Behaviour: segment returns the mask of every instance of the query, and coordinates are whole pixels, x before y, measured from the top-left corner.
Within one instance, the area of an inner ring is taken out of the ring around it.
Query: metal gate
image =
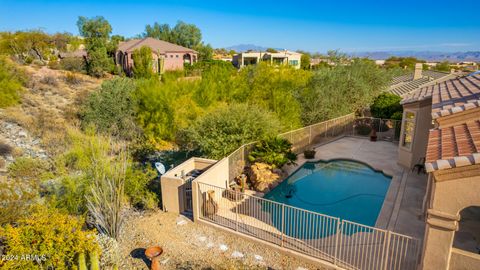
[[[183,195],[183,200],[184,208],[183,206],[184,212],[191,213],[192,213],[193,206],[192,199],[192,180],[194,179],[189,179],[182,185]]]

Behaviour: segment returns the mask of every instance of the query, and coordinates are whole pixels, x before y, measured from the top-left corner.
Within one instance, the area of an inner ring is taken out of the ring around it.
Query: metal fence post
[[[387,231],[386,236],[386,238],[384,242],[384,254],[383,269],[387,270],[388,265],[389,253],[390,244],[391,232],[389,231]]]
[[[282,221],[281,228],[281,247],[285,246],[284,245],[284,236],[285,220],[285,204],[282,204],[282,208],[281,223]]]
[[[309,147],[311,145],[312,141],[312,126],[309,126]]]
[[[238,195],[239,197],[238,191],[235,191],[235,199],[236,203],[235,210],[235,230],[238,231]]]
[[[341,223],[339,219],[337,219],[336,233],[335,242],[334,259],[334,265],[338,266],[337,263],[337,262],[339,255],[339,246],[341,243],[341,239],[342,231],[343,226],[341,226]]]

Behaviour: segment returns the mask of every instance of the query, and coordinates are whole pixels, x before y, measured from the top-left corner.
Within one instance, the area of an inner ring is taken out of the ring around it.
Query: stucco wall
[[[183,174],[184,176],[188,173],[195,169],[199,170],[203,170],[207,169],[215,164],[217,162],[215,160],[199,158],[194,157],[186,161],[162,175],[160,183],[161,187],[162,197],[163,210],[168,212],[181,213],[185,211],[184,207],[185,205],[185,196],[183,186],[185,184],[185,180],[181,178]]]
[[[480,255],[454,248],[452,248],[450,263],[449,270],[475,270],[480,269]]]
[[[433,173],[432,195],[427,213],[426,228],[422,266],[424,270],[449,269],[448,267],[453,265],[457,268],[450,268],[451,269],[473,269],[471,268],[462,268],[462,258],[453,258],[451,255],[453,250],[452,246],[455,233],[459,228],[458,222],[461,218],[460,211],[470,206],[480,206],[480,196],[478,191],[480,190],[480,165],[469,165],[471,166],[460,167],[444,170],[437,171]],[[457,260],[455,263],[451,260]]]
[[[184,198],[181,186],[184,184],[184,179],[167,177],[162,176],[160,182],[161,186],[162,198],[163,210],[169,212],[180,213],[184,211],[183,202]]]
[[[480,168],[477,167],[479,175],[471,177],[461,178],[456,178],[455,180],[435,181],[434,186],[435,193],[432,202],[431,208],[454,215],[458,215],[460,211],[469,206],[480,206]]]
[[[223,158],[223,159],[219,161],[205,172],[193,181],[205,183],[210,185],[219,187],[224,188],[228,188],[229,170],[228,158]]]
[[[402,146],[403,139],[404,133],[404,126],[405,122],[402,121],[401,133],[398,152],[398,163],[408,168],[412,168],[416,164],[418,163],[421,158],[425,157],[426,150],[427,148],[429,131],[432,127],[431,108],[431,100],[403,105],[404,107],[404,115],[406,111],[411,111],[415,113],[415,124],[413,141],[412,145],[410,149]]]
[[[165,71],[172,70],[182,70],[184,67],[184,62],[183,58],[185,54],[183,53],[167,53],[165,56],[164,69]]]

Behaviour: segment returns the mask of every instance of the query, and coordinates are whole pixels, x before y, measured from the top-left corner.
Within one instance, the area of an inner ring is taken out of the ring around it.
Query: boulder
[[[273,187],[277,185],[281,178],[281,171],[275,170],[270,165],[263,163],[254,163],[250,168],[249,177],[255,190],[261,192],[266,192],[273,188]]]

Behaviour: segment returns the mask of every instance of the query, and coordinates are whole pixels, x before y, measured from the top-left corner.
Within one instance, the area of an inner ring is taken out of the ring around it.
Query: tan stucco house
[[[182,70],[185,63],[190,64],[197,62],[198,57],[198,53],[194,50],[171,43],[153,38],[148,37],[143,39],[133,39],[120,43],[116,52],[116,63],[123,68],[126,74],[131,75],[133,70],[134,62],[132,58],[132,53],[136,50],[144,46],[151,48],[152,52],[154,73],[162,73],[165,71],[178,70]]]
[[[399,163],[410,168],[424,162],[425,169],[428,174],[427,190],[424,198],[425,220],[426,224],[421,269],[429,270],[458,269],[480,269],[480,111],[480,74],[453,79],[419,89],[406,96],[402,101],[404,112],[399,149]]]
[[[240,68],[245,66],[259,63],[261,61],[265,61],[272,64],[281,65],[290,65],[296,69],[300,68],[302,54],[286,50],[275,52],[245,52],[234,55],[232,62],[235,67]]]

